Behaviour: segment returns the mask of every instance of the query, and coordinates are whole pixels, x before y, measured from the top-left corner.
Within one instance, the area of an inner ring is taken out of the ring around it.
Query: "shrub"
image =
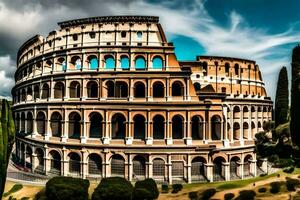
[[[269,185],[271,186],[270,192],[274,194],[279,192],[280,191],[281,183],[279,182],[273,182]]]
[[[208,200],[216,193],[216,189],[215,188],[212,188],[208,189],[204,191],[203,190],[202,196],[202,200]]]
[[[46,183],[46,195],[47,199],[52,200],[52,199],[61,200],[86,200],[88,199],[88,195],[89,181],[84,179],[68,177],[55,177],[51,179]]]
[[[29,200],[31,198],[27,197],[22,197],[21,200]]]
[[[6,197],[22,189],[23,187],[23,185],[21,184],[15,184],[9,191],[3,194],[3,197]]]
[[[256,195],[256,193],[252,190],[243,190],[239,192],[239,196],[235,199],[240,200],[254,200],[254,198]]]
[[[294,165],[294,163],[293,159],[287,159],[281,158],[283,159],[278,159],[275,164],[276,164],[277,167],[281,167],[281,168],[285,167],[289,167]],[[288,150],[287,152],[289,152]]]
[[[267,175],[267,173],[262,173],[264,174],[260,174],[260,177],[263,177]]]
[[[259,188],[258,191],[260,193],[264,193],[268,190],[267,189],[263,187],[264,188]]]
[[[162,184],[162,193],[168,193],[169,191],[169,185],[167,184]]]
[[[172,189],[172,193],[177,193],[182,190],[183,187],[182,184],[173,184],[172,187],[173,191]]]
[[[294,169],[294,167],[289,167],[284,169],[283,168],[283,172],[288,173],[293,173]]]
[[[47,200],[47,198],[45,194],[45,189],[40,190],[36,195],[35,194],[34,200]]]
[[[288,191],[296,191],[295,187],[299,185],[300,185],[300,180],[296,179],[288,178],[287,176],[286,181],[286,187]]]
[[[233,199],[235,195],[232,193],[226,193],[224,196],[224,200],[232,200]]]
[[[159,195],[159,193],[156,182],[152,179],[144,179],[146,180],[136,182],[134,192],[133,194],[134,198],[132,199],[136,200],[140,199],[144,200],[144,199],[148,200],[157,199]],[[142,196],[143,193],[146,196]]]
[[[190,199],[191,200],[197,200],[198,196],[198,192],[194,191],[193,192],[189,192],[189,195],[188,195]]]
[[[100,184],[96,187],[92,195],[92,200],[108,200],[106,199],[113,200],[121,200],[119,199],[126,200],[130,200],[132,199],[133,187],[130,182],[123,178],[119,177],[108,177],[110,178],[105,178],[101,180]],[[146,191],[138,191],[139,195],[140,194]]]
[[[277,162],[279,160],[279,156],[275,154],[268,156],[268,158],[267,158],[269,162]]]

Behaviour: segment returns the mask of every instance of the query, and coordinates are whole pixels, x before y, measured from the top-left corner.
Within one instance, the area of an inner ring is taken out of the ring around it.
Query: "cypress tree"
[[[288,78],[287,71],[286,67],[282,67],[279,74],[278,78],[276,94],[275,103],[275,126],[286,123],[288,120],[289,93],[288,88]]]
[[[291,114],[290,129],[292,142],[296,145],[300,147],[300,46],[298,45],[293,49],[292,58],[292,78],[291,99],[291,108],[290,112]]]
[[[14,137],[15,131],[13,119],[12,115],[8,101],[4,99],[3,101],[2,99],[1,121],[0,126],[0,196],[2,196],[4,190],[6,177],[6,173],[9,160],[10,154],[11,153],[14,141]]]

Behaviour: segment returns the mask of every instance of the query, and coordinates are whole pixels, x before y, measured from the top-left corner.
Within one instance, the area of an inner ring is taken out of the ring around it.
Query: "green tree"
[[[290,129],[292,142],[296,145],[300,147],[300,122],[299,124],[300,118],[300,103],[299,105],[300,99],[300,46],[298,45],[293,49],[292,58],[292,78],[291,99],[291,107],[290,114],[291,118],[290,125]]]
[[[287,70],[286,67],[282,67],[279,74],[277,85],[276,95],[275,102],[275,126],[277,127],[278,125],[286,123],[288,120],[289,99],[288,80]]]
[[[6,178],[6,173],[10,155],[13,145],[15,136],[15,132],[14,123],[10,106],[7,100],[3,99],[2,102],[1,118],[0,129],[0,196],[2,196],[4,190]]]

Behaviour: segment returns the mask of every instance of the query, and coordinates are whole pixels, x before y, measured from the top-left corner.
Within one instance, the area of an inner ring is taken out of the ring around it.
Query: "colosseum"
[[[22,169],[34,174],[42,174],[50,177],[59,175],[80,177],[90,179],[99,179],[112,176],[120,176],[132,181],[148,178],[152,178],[159,182],[195,182],[228,180],[248,178],[267,171],[267,160],[256,158],[255,147],[255,134],[263,129],[263,124],[272,120],[272,100],[267,96],[259,67],[255,61],[231,57],[207,56],[197,56],[193,61],[181,61],[176,58],[173,43],[168,41],[157,16],[108,16],[70,20],[58,23],[58,30],[51,31],[47,37],[36,35],[24,43],[18,51],[15,78],[16,83],[12,90],[13,102],[13,112],[17,133],[15,151],[16,161]]]

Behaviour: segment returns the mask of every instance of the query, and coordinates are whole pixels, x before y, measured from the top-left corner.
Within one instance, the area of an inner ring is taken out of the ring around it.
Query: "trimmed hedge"
[[[162,184],[162,193],[168,193],[169,191],[169,185],[167,184]]]
[[[177,193],[182,190],[183,187],[182,184],[173,184],[172,187],[173,191],[172,189],[172,193]]]
[[[132,184],[130,182],[123,178],[119,177],[108,177],[110,178],[105,178],[101,180],[100,184],[96,187],[93,194],[92,195],[92,200],[132,200],[133,188]],[[145,191],[138,190],[140,191],[136,192],[139,194],[144,193],[145,195]]]
[[[282,182],[273,182],[269,185],[271,186],[270,192],[274,194],[278,193],[280,191],[281,183]]]
[[[226,193],[224,196],[224,200],[232,200],[233,199],[235,195],[232,193]]]
[[[283,168],[283,172],[287,173],[291,173],[289,174],[293,173],[294,169],[294,167],[289,167],[284,169]]]
[[[212,189],[208,189],[204,191],[203,190],[202,196],[202,200],[208,200],[216,193],[216,189],[214,188],[210,188]]]
[[[263,188],[259,188],[258,191],[260,193],[265,193],[267,190],[267,188],[261,187]]]
[[[54,200],[52,199],[59,200],[88,200],[88,189],[90,184],[88,180],[86,180],[78,178],[66,177],[55,177],[51,179],[46,183],[46,196],[48,200]]]
[[[294,188],[300,185],[300,180],[296,179],[288,178],[287,176],[286,181],[286,187],[288,191],[296,191],[296,188]]]
[[[196,191],[192,191],[194,192],[189,192],[189,194],[188,195],[190,200],[197,200],[198,196],[198,192]]]
[[[136,200],[150,200],[157,199],[159,195],[159,193],[156,182],[152,179],[150,178],[142,181],[138,181],[136,182],[133,194],[133,199]]]
[[[243,190],[239,192],[239,196],[235,199],[237,200],[254,200],[254,198],[256,195],[255,191],[251,190]]]

